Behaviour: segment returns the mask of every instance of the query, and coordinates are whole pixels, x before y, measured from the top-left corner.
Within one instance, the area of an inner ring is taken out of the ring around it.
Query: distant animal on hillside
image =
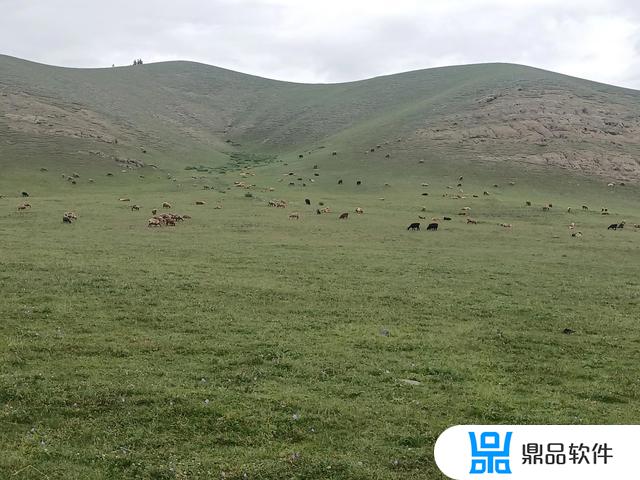
[[[502,223],[499,224],[499,225],[505,228],[512,228],[512,224]]]
[[[70,224],[74,221],[69,217],[68,217],[65,215],[62,220],[63,220],[63,223],[67,223]]]
[[[289,214],[288,218],[291,220],[292,219],[299,219],[300,217],[298,213],[296,212]]]
[[[27,203],[23,203],[16,208],[19,210],[26,210],[27,208],[31,208],[31,204]]]
[[[172,208],[171,204],[167,202],[163,202],[162,207],[166,209],[168,209]]]
[[[422,220],[426,219],[426,217],[421,215],[418,215],[419,219],[423,219]]]
[[[308,199],[305,199],[305,204],[307,205],[311,205],[311,203],[310,199],[306,198]]]
[[[420,223],[416,222],[412,223],[407,227],[407,230],[420,230]]]
[[[338,182],[339,185],[343,184],[343,180],[341,179],[339,179]]]
[[[152,209],[152,215],[154,215],[154,217],[157,213],[157,209]]]
[[[471,218],[467,218],[467,224],[476,224],[478,223],[477,220]]]
[[[355,210],[355,213],[358,214],[363,214],[364,212],[362,208],[361,207],[357,207]]]
[[[531,206],[532,205],[531,201],[526,201],[526,206]]]
[[[567,208],[567,213],[571,213],[572,212],[572,208],[570,207]]]
[[[489,192],[485,191],[484,190],[483,195],[487,196],[490,195]]]
[[[574,232],[570,235],[573,237],[582,237],[583,233],[579,231],[578,232]]]
[[[132,205],[131,208],[132,211],[138,211],[140,210],[140,206],[138,205]]]
[[[28,192],[24,191],[21,192],[22,197],[28,197],[30,196]]]
[[[545,211],[549,211],[549,207],[545,205],[545,206],[542,207],[542,210]]]
[[[589,210],[588,206],[584,205],[581,206],[582,210]]]
[[[612,224],[608,226],[608,230],[617,230],[619,228],[617,223],[613,223],[615,224]]]
[[[427,227],[427,231],[437,231],[438,227],[438,223],[430,223]]]
[[[337,151],[333,151],[332,154],[333,156],[337,155]]]
[[[453,219],[450,217],[445,216],[444,218],[443,216],[443,220],[447,221],[451,221]]]
[[[130,200],[130,198],[129,198],[123,197],[125,198],[119,198],[119,201],[124,202],[129,202]]]
[[[346,212],[344,213],[342,213],[339,217],[339,219],[348,219],[348,215],[350,215]]]
[[[196,200],[195,205],[204,205],[207,203],[204,201],[197,201]]]
[[[355,183],[358,185],[361,185],[362,182],[359,180]]]

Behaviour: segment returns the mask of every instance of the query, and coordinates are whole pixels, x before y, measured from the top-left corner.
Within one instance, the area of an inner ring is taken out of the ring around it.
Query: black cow
[[[407,229],[408,230],[420,230],[420,223],[416,222],[412,223],[411,223]]]
[[[355,183],[358,185],[361,185],[362,182],[359,180]]]
[[[343,183],[342,179],[339,179],[338,182],[339,186],[340,185]]]
[[[619,227],[619,225],[615,223],[608,226],[609,231],[610,230],[617,230]]]
[[[437,231],[438,227],[438,223],[430,223],[427,227],[427,231],[431,230],[436,231]]]
[[[451,217],[443,217],[443,220],[447,221],[451,221],[452,220]]]
[[[311,205],[310,199],[305,199],[305,204],[307,205]]]
[[[29,193],[25,191],[22,191],[21,193],[22,197],[29,197]]]

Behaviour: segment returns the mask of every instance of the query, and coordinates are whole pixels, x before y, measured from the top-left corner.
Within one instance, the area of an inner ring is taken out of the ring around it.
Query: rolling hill
[[[3,167],[27,161],[66,162],[70,158],[134,167],[143,163],[172,168],[203,164],[209,166],[234,165],[240,156],[262,164],[277,156],[296,160],[298,154],[324,147],[346,153],[332,167],[345,167],[345,158],[366,158],[370,162],[400,162],[439,157],[450,161],[507,162],[510,166],[548,165],[618,180],[631,181],[640,179],[640,122],[636,114],[640,105],[640,92],[605,85],[528,67],[508,64],[483,64],[429,69],[340,84],[297,84],[266,79],[201,64],[181,61],[102,69],[73,69],[48,66],[0,55],[0,151]]]

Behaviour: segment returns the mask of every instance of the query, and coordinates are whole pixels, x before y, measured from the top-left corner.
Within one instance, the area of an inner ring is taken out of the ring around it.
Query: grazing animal
[[[531,201],[526,201],[526,206],[531,206],[531,204],[532,206]]]
[[[548,205],[549,208],[552,208],[553,206],[550,202]]]
[[[613,183],[608,183],[607,186],[609,187],[613,187],[616,185]]]
[[[298,213],[296,212],[289,214],[288,218],[291,220],[292,219],[296,219],[297,221],[300,217]]]
[[[578,231],[579,232],[575,232],[570,235],[573,237],[582,237],[582,232]]]
[[[65,215],[63,215],[63,223],[66,223],[71,224],[73,222],[72,218],[69,217]]]
[[[571,207],[568,207],[567,209],[567,213],[571,213],[572,211]]]
[[[157,213],[157,209],[152,209],[152,215],[154,215],[154,217]]]
[[[344,213],[342,213],[339,217],[339,219],[348,219],[348,215],[350,215],[346,212]]]
[[[362,208],[361,207],[357,207],[355,210],[355,213],[358,214],[363,214],[364,212]]]
[[[427,227],[427,231],[437,231],[438,227],[438,223],[430,223]]]
[[[467,218],[467,222],[465,223],[470,224],[477,224],[477,220],[469,218]]]
[[[420,223],[416,222],[412,223],[407,227],[407,230],[420,230]]]
[[[542,209],[544,211],[549,211],[549,207],[547,206],[543,206]]]
[[[575,222],[573,222],[569,224],[569,229],[571,230],[575,229],[576,225]]]
[[[28,203],[23,203],[16,208],[19,210],[26,210],[27,208],[31,208],[31,205]]]
[[[589,210],[588,206],[584,205],[581,206],[582,210]]]
[[[333,151],[332,154],[334,156],[338,155],[337,154],[337,151]]]
[[[568,328],[565,328],[562,333],[565,334],[569,335],[570,334],[576,333],[576,331],[572,329]]]
[[[339,179],[338,182],[339,185],[343,184],[343,180],[341,179]]]
[[[461,211],[467,211],[471,210],[471,208],[467,206],[463,207],[462,206]]]
[[[463,180],[463,176],[460,176],[458,179],[458,181],[462,181]]]
[[[130,198],[126,198],[127,197],[123,198],[119,198],[119,201],[124,202],[129,202],[130,200]]]
[[[484,190],[483,195],[487,196],[490,195],[489,192],[485,191]]]
[[[451,221],[452,220],[451,217],[449,217],[445,216],[444,218],[443,216],[443,220],[447,221]]]
[[[316,212],[318,215],[322,214],[321,210],[319,209],[317,209]]]
[[[502,223],[500,223],[500,227],[501,226],[505,228],[512,228],[512,224]]]
[[[162,207],[166,209],[172,208],[171,204],[167,202],[163,202]]]
[[[21,192],[22,197],[28,197],[30,196],[28,192],[24,191]]]
[[[305,204],[307,205],[311,205],[311,203],[310,199],[306,198],[308,199],[305,199]]]
[[[361,185],[362,182],[359,180],[355,183],[358,185]]]
[[[196,200],[195,205],[204,205],[207,203],[204,201],[197,201]]]
[[[140,210],[140,206],[138,205],[132,205],[131,208],[132,211],[138,211]]]
[[[618,229],[618,225],[619,224],[616,223],[612,224],[608,226],[608,230],[616,230]]]

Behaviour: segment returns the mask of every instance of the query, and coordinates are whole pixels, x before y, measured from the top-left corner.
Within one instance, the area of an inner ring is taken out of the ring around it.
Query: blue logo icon
[[[500,445],[500,434],[496,432],[484,432],[480,434],[479,447],[475,432],[468,432],[471,444],[471,452],[472,460],[470,473],[473,474],[511,474],[509,459],[510,444],[512,432],[506,432],[502,448]]]

